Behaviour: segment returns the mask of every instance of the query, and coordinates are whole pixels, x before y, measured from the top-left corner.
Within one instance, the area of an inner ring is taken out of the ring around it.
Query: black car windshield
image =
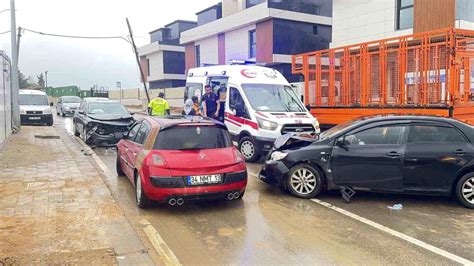
[[[277,112],[306,112],[305,108],[294,91],[290,86],[267,84],[243,84],[242,87],[253,108],[258,111]]]
[[[93,102],[89,104],[88,110],[88,114],[98,114],[117,115],[129,115],[129,113],[125,107],[121,104],[120,103],[102,102]]]
[[[338,135],[339,133],[343,131],[347,128],[353,125],[356,122],[360,120],[358,119],[355,120],[351,120],[337,125],[321,133],[319,137],[321,139],[326,139],[331,138]]]
[[[164,130],[159,133],[155,142],[154,149],[159,150],[184,150],[207,149],[215,149],[232,147],[231,141],[227,131],[223,128],[212,126],[176,126],[165,130]]]
[[[45,95],[41,95],[23,94],[25,95],[20,94],[19,97],[19,101],[20,105],[48,105],[48,97]]]
[[[62,100],[63,103],[80,103],[82,99],[79,97],[74,96],[71,96],[67,97],[63,97]]]

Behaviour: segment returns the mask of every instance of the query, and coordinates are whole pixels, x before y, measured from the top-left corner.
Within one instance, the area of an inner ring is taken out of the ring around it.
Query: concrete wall
[[[232,60],[245,60],[249,59],[249,31],[257,29],[254,23],[253,25],[248,26],[232,31],[227,32],[225,36],[225,40],[226,46],[225,56],[227,61]]]
[[[147,100],[146,95],[143,89],[122,89],[122,103],[129,107],[140,108],[145,109]],[[149,91],[151,100],[152,99],[158,96],[159,92],[164,92],[165,96],[169,103],[171,107],[175,107],[179,108],[183,107],[184,103],[183,101],[184,97],[184,93],[185,87],[179,88],[155,89]],[[110,90],[109,93],[109,99],[120,101],[120,90]]]
[[[8,57],[0,50],[0,69],[2,70],[0,74],[0,149],[3,147],[8,137],[11,135],[12,131],[11,124],[12,126],[12,121],[11,94],[10,69],[10,63]]]
[[[163,58],[163,53],[164,52],[161,51],[147,55],[147,59],[149,59],[149,75],[148,80],[159,80],[164,79]]]
[[[200,60],[201,64],[217,64],[219,63],[218,52],[218,36],[214,36],[200,41],[195,42],[195,46],[199,45],[200,47]]]
[[[331,47],[335,47],[363,42],[393,37],[412,34],[414,29],[400,30],[396,30],[396,0],[333,0],[333,11],[332,40]]]

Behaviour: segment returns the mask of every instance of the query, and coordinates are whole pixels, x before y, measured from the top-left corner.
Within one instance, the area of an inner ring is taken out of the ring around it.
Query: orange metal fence
[[[381,40],[325,50],[293,56],[293,73],[305,75],[305,103],[316,107],[436,107],[473,104],[474,96],[474,31],[454,29],[444,29],[435,31]]]

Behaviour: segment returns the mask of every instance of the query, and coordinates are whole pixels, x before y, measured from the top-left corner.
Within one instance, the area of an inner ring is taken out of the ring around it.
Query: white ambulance
[[[320,133],[319,123],[307,110],[301,100],[281,73],[273,69],[259,66],[243,65],[222,65],[190,69],[188,73],[185,92],[185,99],[190,99],[196,95],[200,100],[203,94],[205,85],[210,85],[216,93],[220,87],[226,86],[225,123],[229,130],[234,142],[238,143],[239,149],[248,162],[254,162],[271,149],[275,140],[283,134],[292,133]]]

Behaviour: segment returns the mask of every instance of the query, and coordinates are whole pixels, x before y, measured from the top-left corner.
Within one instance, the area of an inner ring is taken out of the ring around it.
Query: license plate
[[[196,185],[209,184],[213,184],[220,183],[222,180],[222,176],[220,175],[206,175],[202,176],[189,176],[187,177],[187,181],[188,185]]]
[[[27,119],[32,120],[41,120],[41,117],[30,117]]]

